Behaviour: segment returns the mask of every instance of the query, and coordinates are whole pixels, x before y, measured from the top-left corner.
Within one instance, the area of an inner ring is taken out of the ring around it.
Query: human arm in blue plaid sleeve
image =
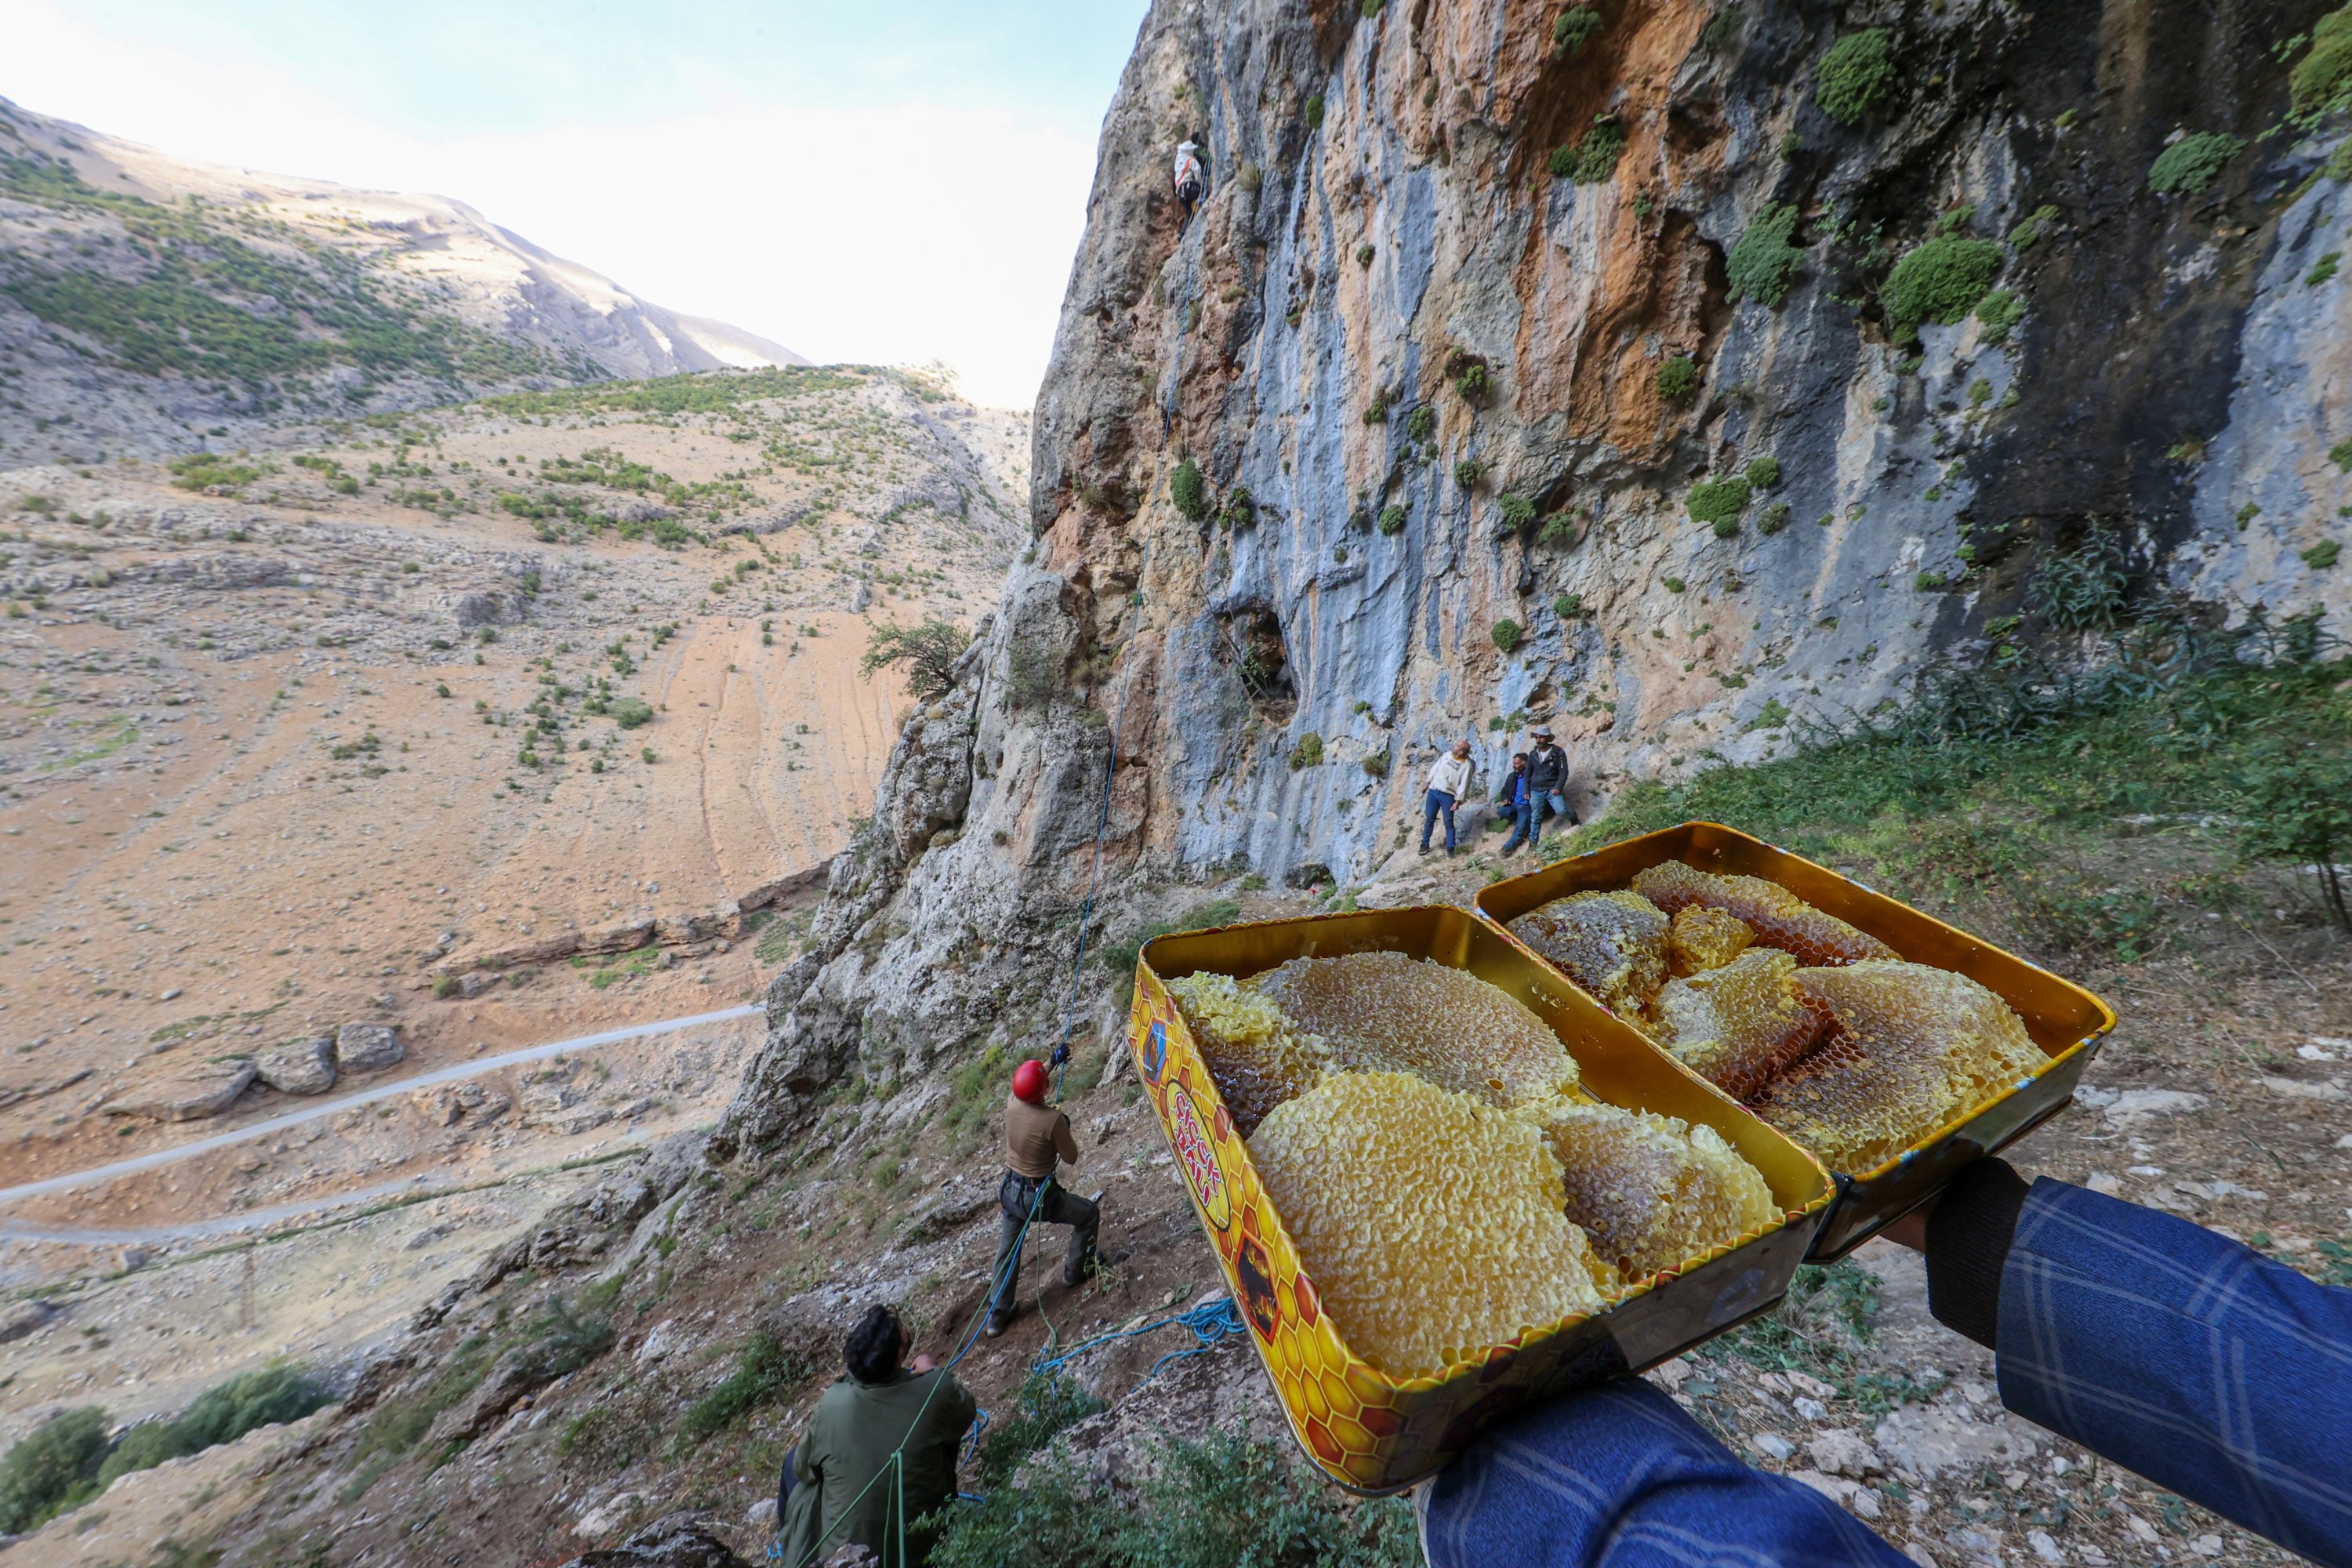
[[[1801,1484],[1748,1468],[1656,1388],[1637,1379],[1621,1379],[1599,1389],[1552,1402],[1488,1432],[1423,1489],[1417,1500],[1430,1568],[1913,1568],[1913,1564],[1829,1500]]]
[[[2324,1563],[2352,1566],[2352,1290],[2323,1287],[2237,1243],[2189,1222],[2046,1178],[2027,1186],[2000,1161],[1972,1164],[1938,1202],[1925,1228],[1931,1308],[1939,1321],[1995,1348],[2000,1392],[2008,1408],[2270,1540]]]

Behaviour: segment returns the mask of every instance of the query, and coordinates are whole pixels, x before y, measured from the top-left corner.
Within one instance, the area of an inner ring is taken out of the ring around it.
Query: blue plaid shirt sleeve
[[[2043,1177],[2027,1194],[2000,1276],[1997,1367],[2001,1397],[2007,1407],[2282,1545],[2327,1565],[2352,1565],[2352,1290],[2324,1287],[2200,1226]]]
[[[1803,1485],[1750,1468],[1654,1386],[1636,1379],[1620,1379],[1597,1389],[1541,1405],[1485,1434],[1422,1490],[1416,1500],[1430,1568],[1913,1568],[1913,1564],[1834,1503]]]

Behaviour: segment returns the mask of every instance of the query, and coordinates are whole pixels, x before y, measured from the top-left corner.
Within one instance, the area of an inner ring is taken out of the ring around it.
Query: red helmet
[[[1021,1063],[1013,1076],[1013,1091],[1018,1099],[1032,1104],[1043,1103],[1047,1085],[1047,1073],[1043,1064],[1033,1058]]]

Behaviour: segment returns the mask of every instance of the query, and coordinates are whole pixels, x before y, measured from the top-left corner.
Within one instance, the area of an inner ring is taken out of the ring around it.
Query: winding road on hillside
[[[510,1066],[699,1026],[730,1022],[762,1012],[763,1005],[754,1003],[712,1012],[635,1025],[548,1043],[456,1064],[373,1087],[181,1145],[98,1166],[0,1189],[0,1206],[39,1195],[110,1181],[264,1137],[358,1107]],[[257,1210],[194,1227],[173,1227],[173,1233],[212,1233],[212,1226],[240,1228],[315,1208],[343,1204],[412,1184],[414,1179],[361,1193],[335,1194],[313,1204],[278,1205],[270,1211]],[[15,1239],[83,1241],[101,1245],[139,1238],[144,1234],[116,1230],[82,1230],[0,1220],[0,1237]]]

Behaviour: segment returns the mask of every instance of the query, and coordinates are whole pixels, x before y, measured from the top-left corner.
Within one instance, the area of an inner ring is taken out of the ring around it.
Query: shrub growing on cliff
[[[1457,461],[1454,468],[1454,476],[1458,486],[1465,490],[1474,489],[1485,478],[1487,470],[1484,461],[1475,458],[1465,458]]]
[[[1781,469],[1777,458],[1768,455],[1750,459],[1744,470],[1745,478],[1755,489],[1768,489],[1775,487],[1780,482]]]
[[[2029,591],[2029,605],[2058,630],[2074,632],[2105,629],[2115,625],[2125,604],[2128,578],[2126,552],[2120,536],[2110,527],[2094,526],[2081,546],[2045,559]]]
[[[1752,488],[1746,478],[1730,476],[1694,485],[1686,499],[1687,512],[1694,521],[1711,524],[1737,519],[1752,499]]]
[[[1597,116],[1591,129],[1573,144],[1558,147],[1550,155],[1548,165],[1551,175],[1579,184],[1599,184],[1610,179],[1629,139],[1622,123],[1611,115]]]
[[[1378,517],[1378,528],[1383,535],[1392,535],[1402,532],[1407,523],[1407,510],[1402,505],[1391,503],[1381,510]]]
[[[1507,493],[1497,498],[1498,517],[1504,529],[1514,531],[1525,528],[1536,520],[1537,510],[1533,502],[1526,497],[1516,494]]]
[[[1695,363],[1688,356],[1677,355],[1662,363],[1654,374],[1654,384],[1656,394],[1664,402],[1675,403],[1685,402],[1695,394],[1699,384],[1698,372]]]
[[[972,640],[962,628],[939,617],[928,617],[916,626],[881,626],[871,627],[859,668],[861,678],[870,679],[880,668],[905,665],[908,692],[919,701],[929,701],[947,692],[954,683],[954,668]]]
[[[1288,760],[1290,769],[1297,771],[1321,764],[1324,755],[1323,741],[1318,732],[1309,731],[1303,735],[1295,744]]]
[[[1490,375],[1484,364],[1472,362],[1465,364],[1454,375],[1453,384],[1457,394],[1467,404],[1474,407],[1481,406],[1487,401],[1492,390]]]
[[[2185,136],[2160,153],[2150,166],[2147,176],[2148,189],[2160,195],[2200,195],[2211,186],[2226,165],[2247,145],[2241,138],[2223,132],[2201,132]]]
[[[2007,337],[2024,313],[2024,306],[2013,291],[2003,289],[1988,293],[1976,308],[1975,314],[1983,327],[1979,341],[1989,346],[1998,346],[2006,342]]]
[[[1562,58],[1580,51],[1603,25],[1600,13],[1589,5],[1576,5],[1569,7],[1554,22],[1552,33],[1555,58]]]
[[[1187,457],[1177,467],[1171,477],[1170,487],[1171,500],[1186,519],[1198,522],[1207,517],[1210,508],[1205,481],[1196,463]]]
[[[1436,426],[1436,416],[1433,409],[1426,403],[1415,406],[1407,416],[1405,427],[1409,437],[1417,442],[1425,442],[1433,435]]]
[[[2310,50],[2289,75],[2293,106],[2298,114],[2315,114],[2352,107],[2352,5],[2347,5],[2323,17],[2314,26]]]
[[[1786,527],[1791,508],[1786,500],[1768,505],[1759,515],[1758,524],[1759,532],[1767,535],[1776,534]]]
[[[1954,237],[1933,238],[1912,249],[1899,260],[1882,289],[1882,300],[1899,338],[1910,338],[1921,322],[1957,323],[1984,298],[2001,263],[2001,247],[1990,241]]]
[[[1495,623],[1491,629],[1491,637],[1496,647],[1506,655],[1514,651],[1523,641],[1525,631],[1516,620],[1506,618]]]
[[[1870,28],[1843,37],[1825,54],[1816,70],[1815,100],[1826,114],[1849,127],[1881,109],[1891,97],[1896,81],[1889,33],[1884,28]]]
[[[2020,221],[2009,231],[2008,241],[2012,247],[2021,252],[2030,248],[2039,241],[2049,226],[2054,224],[2062,215],[2059,208],[2051,205],[2044,205]]]
[[[1228,530],[1243,530],[1253,526],[1255,521],[1255,506],[1254,497],[1245,486],[1236,484],[1229,489],[1220,514],[1221,524]]]
[[[1768,204],[1757,219],[1746,227],[1726,261],[1731,300],[1751,299],[1769,309],[1778,309],[1790,290],[1804,252],[1790,241],[1800,215],[1794,204]]]
[[[1319,129],[1323,122],[1325,114],[1325,100],[1320,95],[1307,97],[1304,104],[1304,113],[1307,123],[1310,131]]]

